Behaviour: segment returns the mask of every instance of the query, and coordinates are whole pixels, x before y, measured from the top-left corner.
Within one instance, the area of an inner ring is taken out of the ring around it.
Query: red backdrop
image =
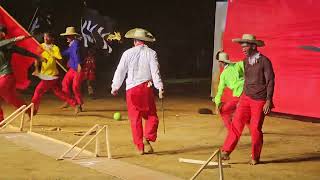
[[[28,69],[33,63],[35,59],[33,58],[27,57],[17,54],[13,54],[11,61],[11,65],[14,72],[14,74],[16,78],[16,88],[21,89],[25,89],[29,86],[30,82],[28,79]],[[8,30],[8,38],[13,37],[15,37],[21,35],[30,36],[30,34],[12,17],[0,6],[0,24],[5,24]],[[40,53],[39,48],[39,44],[34,38],[30,38],[17,43],[17,45],[26,49],[34,53],[39,55]]]
[[[232,39],[241,37],[243,33],[255,34],[257,38],[265,41],[266,46],[258,49],[272,61],[276,77],[275,91],[273,100],[276,108],[272,111],[320,118],[320,52],[314,52],[302,49],[298,46],[308,45],[320,47],[320,0],[280,0],[229,0],[228,4],[226,28],[224,36],[224,50],[229,53],[232,59],[239,59],[244,57],[238,44],[230,42]]]

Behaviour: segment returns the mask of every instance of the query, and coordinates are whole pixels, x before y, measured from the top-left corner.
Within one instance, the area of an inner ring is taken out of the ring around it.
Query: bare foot
[[[144,138],[143,143],[145,146],[145,152],[148,154],[152,154],[154,151],[149,141],[145,139]]]
[[[230,153],[222,151],[221,154],[221,160],[230,160],[230,155],[229,157]]]
[[[260,161],[259,160],[255,160],[251,159],[253,160],[249,161],[249,165],[256,165],[260,163]]]

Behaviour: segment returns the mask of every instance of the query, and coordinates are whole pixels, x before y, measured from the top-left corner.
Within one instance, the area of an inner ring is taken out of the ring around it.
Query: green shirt
[[[244,82],[244,65],[243,61],[232,64],[228,64],[228,65],[223,71],[220,76],[220,81],[218,86],[218,90],[214,100],[217,106],[219,106],[221,102],[221,98],[225,87],[227,87],[232,90],[233,94],[234,97],[238,97],[242,94],[243,90]]]
[[[15,37],[10,39],[4,39],[0,40],[0,76],[3,75],[12,73],[10,62],[12,54],[13,53],[18,53],[22,55],[39,59],[39,56],[36,55],[20,47],[13,45]]]

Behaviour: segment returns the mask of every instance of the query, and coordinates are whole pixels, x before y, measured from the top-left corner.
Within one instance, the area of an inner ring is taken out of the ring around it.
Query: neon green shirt
[[[219,106],[221,102],[221,98],[225,87],[227,87],[232,90],[234,98],[235,97],[240,97],[243,91],[244,81],[244,65],[243,61],[232,64],[228,64],[228,65],[223,71],[220,76],[220,81],[218,86],[218,90],[216,95],[214,99],[214,103],[215,102],[217,106]]]

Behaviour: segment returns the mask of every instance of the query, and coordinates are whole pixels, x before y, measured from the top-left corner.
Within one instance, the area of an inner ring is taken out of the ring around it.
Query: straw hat
[[[144,29],[140,28],[136,28],[129,30],[125,35],[126,38],[136,39],[144,41],[152,42],[156,41],[155,37],[148,31]]]
[[[233,62],[229,60],[229,55],[226,53],[222,51],[219,51],[218,53],[217,51],[216,58],[219,62],[223,62],[229,64],[233,64]]]
[[[66,32],[59,35],[63,36],[76,35],[80,35],[76,32],[75,27],[67,27],[66,30]]]
[[[253,43],[257,45],[259,47],[261,47],[265,45],[264,42],[265,41],[260,40],[256,40],[256,37],[254,35],[250,34],[244,34],[243,33],[242,38],[240,38],[232,39],[232,42],[241,43],[239,44],[244,43]]]

